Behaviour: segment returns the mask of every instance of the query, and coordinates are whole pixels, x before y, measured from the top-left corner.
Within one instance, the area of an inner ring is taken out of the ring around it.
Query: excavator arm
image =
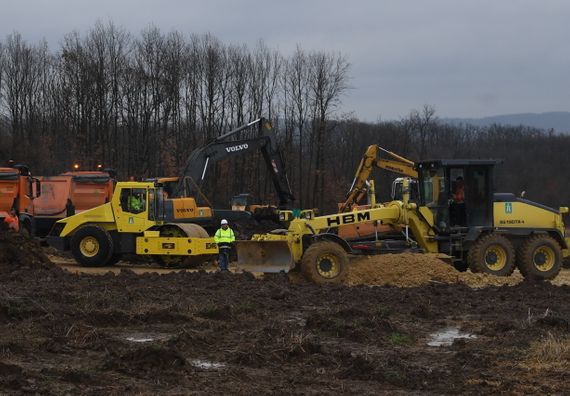
[[[352,184],[345,201],[340,207],[340,212],[345,212],[351,209],[352,206],[359,203],[363,199],[367,192],[367,182],[373,169],[378,168],[390,171],[402,175],[413,178],[417,178],[418,174],[414,167],[414,162],[408,159],[381,147],[377,145],[370,145],[367,149],[358,167]],[[379,157],[380,153],[388,155],[391,159]]]
[[[294,198],[287,176],[283,159],[271,132],[272,128],[271,123],[264,118],[260,118],[220,136],[210,143],[193,151],[190,155],[179,178],[178,183],[173,193],[173,197],[196,196],[200,191],[208,171],[217,161],[234,156],[251,154],[259,150],[262,154],[278,197],[280,209],[289,209],[293,206]],[[231,139],[238,133],[256,125],[259,129],[260,136],[248,139],[238,140]]]

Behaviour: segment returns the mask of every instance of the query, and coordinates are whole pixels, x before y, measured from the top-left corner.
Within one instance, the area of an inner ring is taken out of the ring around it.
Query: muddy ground
[[[570,363],[570,287],[543,283],[512,282],[511,286],[481,287],[479,280],[472,288],[457,275],[437,267],[426,255],[426,275],[412,275],[420,280],[397,287],[401,267],[410,266],[411,257],[404,256],[400,267],[393,256],[389,272],[387,264],[374,267],[374,259],[357,259],[347,285],[318,286],[279,275],[258,279],[249,274],[193,272],[149,273],[138,275],[125,267],[117,274],[91,275],[70,273],[52,265],[42,252],[20,240],[6,243],[0,234],[0,393],[77,394],[255,394],[509,394],[570,393],[570,383],[565,380]],[[383,284],[378,276],[362,280],[370,271],[366,265],[395,278],[388,285],[372,287],[362,283]],[[461,337],[447,344],[437,334],[445,332]]]

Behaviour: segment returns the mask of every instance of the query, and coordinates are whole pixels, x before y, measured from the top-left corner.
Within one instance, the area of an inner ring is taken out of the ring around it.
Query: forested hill
[[[570,185],[566,177],[570,172],[570,136],[548,132],[530,127],[454,125],[441,121],[430,106],[415,110],[396,122],[361,123],[355,116],[341,114],[338,106],[347,92],[351,66],[343,54],[309,51],[300,48],[287,57],[261,43],[254,48],[226,44],[211,35],[184,35],[178,32],[163,33],[152,27],[135,36],[111,24],[98,24],[84,36],[72,32],[62,40],[59,48],[51,49],[44,43],[28,43],[16,32],[0,42],[0,162],[10,158],[28,164],[35,175],[49,175],[68,170],[74,162],[81,162],[83,170],[100,163],[116,169],[120,179],[178,175],[190,152],[223,133],[260,117],[271,119],[286,162],[289,178],[300,208],[317,207],[329,212],[335,210],[349,188],[357,166],[367,146],[378,144],[413,160],[440,158],[497,158],[506,160],[499,170],[498,191],[517,193],[526,189],[528,198],[553,206],[570,205]],[[275,201],[272,185],[260,155],[221,161],[209,174],[205,192],[213,204],[227,206],[231,196],[249,191],[265,202]],[[380,199],[387,199],[393,174],[375,172]]]
[[[544,113],[528,113],[504,115],[500,115],[478,118],[444,118],[443,121],[456,125],[469,124],[479,126],[490,126],[494,124],[500,125],[517,126],[523,125],[533,127],[547,131],[552,129],[557,132],[570,134],[570,112],[546,112]]]

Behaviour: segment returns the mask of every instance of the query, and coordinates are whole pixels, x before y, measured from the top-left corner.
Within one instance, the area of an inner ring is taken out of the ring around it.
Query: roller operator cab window
[[[146,196],[146,189],[131,188],[133,189],[123,189],[121,192],[121,198],[120,196],[121,206],[124,211],[135,214],[141,213],[145,211],[147,203]]]
[[[148,194],[149,212],[148,216],[149,220],[157,221],[164,219],[164,204],[165,196],[163,188],[158,188],[156,189],[149,189]]]

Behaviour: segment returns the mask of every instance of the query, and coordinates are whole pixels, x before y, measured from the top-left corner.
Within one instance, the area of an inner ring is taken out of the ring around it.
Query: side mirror
[[[41,194],[41,184],[39,179],[34,179],[35,183],[35,187],[36,189],[35,194],[35,198],[38,198]]]
[[[526,193],[526,191],[522,191],[520,195],[520,198],[524,198]]]

